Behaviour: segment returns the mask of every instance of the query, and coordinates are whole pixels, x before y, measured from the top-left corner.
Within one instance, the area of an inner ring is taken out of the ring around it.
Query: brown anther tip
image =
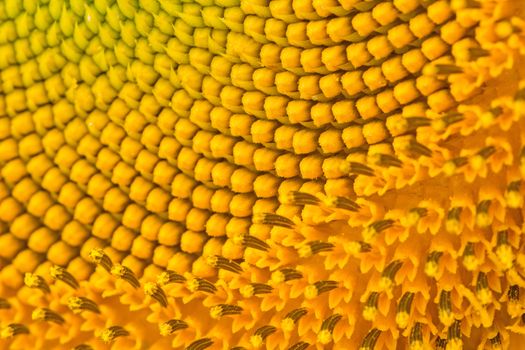
[[[50,268],[50,274],[55,280],[59,280],[70,286],[70,287],[74,289],[78,289],[79,285],[77,281],[72,274],[68,272],[65,268],[56,265]]]
[[[310,344],[306,342],[301,341],[297,343],[296,343],[287,349],[290,350],[306,350],[310,345]]]
[[[187,350],[203,350],[209,347],[213,344],[213,341],[209,338],[203,338],[193,342],[184,349]]]

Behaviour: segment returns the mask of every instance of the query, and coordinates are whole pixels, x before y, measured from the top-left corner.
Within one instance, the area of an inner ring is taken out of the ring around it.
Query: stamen
[[[376,328],[373,328],[365,337],[359,349],[360,350],[373,350],[378,339],[381,333],[381,331]]]
[[[193,292],[200,291],[208,293],[213,294],[217,291],[217,288],[210,282],[204,279],[200,278],[194,278],[187,282],[188,289]]]
[[[351,174],[369,176],[374,176],[374,170],[369,167],[361,163],[355,162],[343,162],[340,167],[340,169],[343,173],[347,174]]]
[[[451,293],[452,292],[443,290],[440,295],[438,309],[438,316],[441,322],[446,326],[451,325],[454,320],[454,315],[452,314]]]
[[[246,298],[253,297],[251,296],[262,294],[266,294],[271,293],[272,289],[274,288],[266,284],[260,283],[252,283],[250,284],[245,286],[241,288],[240,293]]]
[[[458,319],[448,328],[447,337],[447,349],[456,350],[464,349],[463,348],[463,343],[461,339],[461,323]]]
[[[284,197],[283,200],[284,205],[285,204],[302,205],[317,205],[321,202],[318,198],[311,194],[303,192],[295,191],[287,193]]]
[[[311,344],[301,341],[297,343],[288,348],[288,350],[306,350],[310,345]]]
[[[144,285],[144,291],[146,295],[148,295],[157,301],[165,308],[168,304],[167,298],[165,293],[161,287],[156,283],[152,282],[146,282]]]
[[[300,309],[295,309],[291,311],[285,316],[281,322],[281,328],[286,332],[291,332],[294,328],[299,319],[307,314],[307,309],[305,308],[298,308]]]
[[[407,328],[410,317],[411,305],[414,298],[414,293],[406,292],[401,298],[399,303],[397,307],[396,320],[396,324],[402,329]]]
[[[24,283],[27,287],[39,289],[45,293],[49,293],[50,289],[47,283],[44,279],[44,278],[38,275],[31,273],[26,273],[24,277]]]
[[[128,336],[130,333],[120,326],[112,326],[103,330],[100,336],[101,340],[106,343],[109,343],[113,341],[117,338],[119,337]]]
[[[113,265],[113,266],[110,271],[112,275],[118,278],[120,278],[126,281],[132,286],[135,288],[139,288],[140,287],[140,283],[132,271],[132,270],[125,266],[118,264]]]
[[[500,334],[499,332],[492,338],[490,338],[490,342],[493,349],[501,349],[502,343]]]
[[[464,116],[462,114],[455,112],[451,113],[449,113],[440,118],[441,119],[436,119],[432,121],[432,128],[436,131],[443,131],[449,126],[456,123],[460,122],[464,120]]]
[[[452,64],[437,64],[433,67],[435,72],[431,72],[437,75],[445,75],[458,74],[463,72],[462,68]]]
[[[317,339],[320,343],[325,345],[329,343],[333,340],[332,335],[334,329],[337,323],[342,319],[342,315],[338,314],[335,314],[330,316],[324,320],[321,326],[321,329],[317,336]]]
[[[32,319],[36,321],[40,321],[53,322],[59,324],[63,324],[65,321],[60,315],[53,311],[47,308],[37,308],[39,309],[35,309],[32,313]]]
[[[394,167],[401,168],[403,164],[399,159],[391,155],[385,154],[378,154],[378,160],[376,164],[383,167]]]
[[[425,274],[430,277],[435,277],[437,273],[439,264],[439,260],[443,254],[442,252],[436,251],[432,251],[427,258],[424,269]]]
[[[6,299],[0,298],[0,310],[3,309],[9,309],[11,308],[11,304]]]
[[[523,204],[523,197],[520,191],[521,185],[521,181],[517,181],[511,182],[508,186],[505,193],[505,199],[508,207],[513,208],[520,208]]]
[[[465,247],[465,249],[463,255],[463,264],[467,270],[472,271],[476,269],[479,263],[475,255],[474,254],[474,243],[469,241]]]
[[[471,160],[471,164],[474,169],[478,170],[482,168],[483,164],[485,164],[486,160],[492,155],[496,152],[496,148],[493,146],[487,146],[478,151],[472,158]]]
[[[80,288],[78,283],[72,274],[68,272],[65,268],[56,265],[50,268],[50,274],[55,280],[59,280],[62,281],[74,289]]]
[[[241,314],[243,310],[243,308],[239,306],[235,305],[225,304],[218,304],[220,305],[213,306],[210,310],[210,314],[212,318],[217,319],[218,319],[224,316],[234,315]]]
[[[443,338],[438,337],[436,340],[436,350],[446,350],[447,346],[448,340]]]
[[[365,241],[365,242],[369,241],[382,231],[392,226],[394,222],[393,220],[388,219],[386,220],[380,220],[373,223],[369,225],[364,229],[363,233],[363,237]]]
[[[305,258],[310,257],[316,254],[333,250],[334,246],[333,244],[326,242],[317,241],[313,241],[305,244],[300,247],[298,251],[300,257]]]
[[[476,293],[478,298],[483,305],[489,304],[492,300],[492,294],[489,288],[488,287],[488,282],[486,274],[484,272],[480,272],[477,279],[476,286]]]
[[[394,283],[395,276],[401,267],[403,263],[399,260],[397,260],[392,262],[388,265],[387,266],[382,273],[380,283],[380,287],[384,290],[391,289]]]
[[[29,330],[25,325],[16,323],[12,323],[2,328],[0,332],[0,338],[3,339],[8,339],[21,334],[29,334]]]
[[[74,349],[75,350],[92,350],[94,349],[90,346],[86,344],[79,344],[81,345],[77,345]]]
[[[508,242],[508,230],[503,230],[498,232],[496,249],[496,253],[501,263],[504,270],[508,270],[513,266],[514,262],[514,254],[511,246]]]
[[[109,257],[102,249],[98,248],[94,248],[89,252],[89,256],[95,264],[102,266],[106,271],[110,272],[113,265],[112,261]]]
[[[422,325],[420,322],[416,322],[412,328],[410,333],[409,340],[409,348],[410,350],[414,350],[423,348],[423,342]]]
[[[265,213],[260,213],[253,215],[253,222],[257,224],[264,224],[274,226],[278,226],[288,228],[292,228],[295,226],[294,222],[287,218],[277,214]]]
[[[427,216],[428,211],[426,208],[422,208],[416,207],[418,208],[413,208],[409,210],[407,220],[409,225],[413,226],[414,225],[423,217]]]
[[[255,331],[254,335],[250,337],[250,342],[254,348],[259,348],[263,346],[266,339],[269,335],[273,334],[277,329],[273,326],[268,325],[261,327]]]
[[[170,270],[166,270],[158,275],[157,278],[157,282],[160,286],[164,286],[171,283],[184,283],[186,280],[186,278]]]
[[[468,158],[464,157],[458,157],[448,160],[443,166],[443,170],[446,175],[450,176],[454,174],[457,170],[467,164],[468,164]]]
[[[476,224],[480,227],[486,227],[490,225],[491,224],[491,220],[489,215],[488,214],[489,209],[491,204],[491,200],[483,200],[477,205],[476,210]]]
[[[230,260],[218,255],[212,255],[214,256],[209,256],[206,261],[209,265],[218,269],[221,269],[229,271],[235,273],[239,274],[243,271],[240,265],[234,261]]]
[[[351,211],[358,211],[360,207],[358,204],[351,200],[345,197],[336,197],[330,196],[325,199],[325,204],[331,207],[348,210]]]
[[[316,282],[312,285],[306,286],[304,294],[307,299],[312,299],[323,293],[327,292],[338,287],[338,283],[336,281],[326,280],[324,281],[320,281]]]
[[[479,47],[473,47],[468,49],[469,56],[470,60],[476,60],[479,58],[490,56],[490,52],[487,50],[483,49]]]
[[[447,232],[452,233],[459,233],[460,227],[460,216],[462,211],[462,207],[455,207],[451,209],[450,209],[447,215],[446,224],[445,224]]]
[[[162,336],[166,336],[170,335],[179,330],[188,328],[188,324],[185,322],[181,320],[176,319],[172,319],[163,323],[159,324],[159,331]]]
[[[240,244],[244,245],[243,246],[263,251],[267,251],[271,248],[270,247],[267,243],[256,237],[252,235],[246,234],[240,234],[234,237],[235,243]]]
[[[93,301],[85,297],[78,297],[74,296],[67,299],[67,305],[74,313],[78,314],[82,312],[83,311],[88,311],[96,313],[100,313],[100,311],[96,303]]]
[[[283,269],[273,272],[271,278],[274,283],[280,283],[296,279],[299,279],[303,277],[302,273],[294,269],[290,268],[283,268]]]
[[[377,314],[378,310],[378,303],[379,293],[377,292],[372,292],[368,297],[363,310],[363,316],[365,320],[373,322]]]
[[[414,153],[418,156],[424,156],[429,157],[432,155],[432,151],[427,147],[418,142],[414,139],[411,139],[410,141],[408,150]]]

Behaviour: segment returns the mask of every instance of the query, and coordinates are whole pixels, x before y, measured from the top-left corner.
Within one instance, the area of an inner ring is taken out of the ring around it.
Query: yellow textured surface
[[[285,349],[394,350],[522,349],[525,331],[525,265],[523,207],[525,158],[525,2],[519,0],[0,0],[0,350],[42,349],[176,349],[199,350]]]

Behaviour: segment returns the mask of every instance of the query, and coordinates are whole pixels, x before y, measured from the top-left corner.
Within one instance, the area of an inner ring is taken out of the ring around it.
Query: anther
[[[260,283],[252,283],[250,284],[245,286],[241,288],[240,292],[243,297],[247,298],[251,297],[255,295],[266,294],[271,293],[272,289],[274,288],[266,284]]]
[[[342,315],[338,314],[334,314],[325,319],[322,324],[321,327],[320,331],[317,336],[317,339],[320,343],[325,345],[329,343],[333,340],[332,334],[335,327],[338,322],[342,319]]]
[[[365,320],[369,321],[373,321],[375,318],[377,314],[378,310],[378,303],[379,293],[377,292],[372,292],[368,297],[364,307],[363,310],[363,316]]]
[[[162,336],[166,336],[170,335],[179,330],[188,328],[188,324],[185,322],[181,320],[176,319],[172,319],[170,320],[159,324],[159,331]]]
[[[291,311],[285,316],[281,322],[281,326],[282,328],[285,332],[289,332],[293,330],[295,326],[300,319],[301,318],[307,314],[307,309],[305,308],[299,308]]]
[[[454,112],[452,113],[448,113],[446,114],[442,117],[438,119],[433,120],[431,126],[432,124],[432,128],[436,131],[442,131],[446,129],[447,127],[451,125],[459,122],[463,120],[464,116],[460,113]]]
[[[76,347],[72,350],[92,350],[94,349],[90,346],[86,344],[82,344],[75,346]]]
[[[214,256],[209,256],[206,260],[209,265],[218,269],[221,269],[229,271],[235,273],[239,274],[243,271],[240,265],[234,261],[230,260],[218,255],[212,255]]]
[[[445,174],[449,176],[454,175],[457,170],[467,164],[468,164],[468,158],[464,157],[457,157],[447,161],[443,166],[443,170]]]
[[[462,68],[452,64],[435,64],[437,65],[433,66],[434,72],[437,75],[448,75],[462,73],[463,69]]]
[[[490,343],[493,349],[501,349],[502,343],[500,333],[498,332],[494,337],[489,339],[490,341]]]
[[[185,350],[203,350],[213,345],[213,341],[209,338],[202,338],[191,343]]]
[[[98,248],[94,248],[89,252],[89,256],[95,264],[102,266],[103,268],[109,272],[110,272],[113,265],[112,261],[109,257],[102,249]]]
[[[470,160],[470,163],[473,168],[477,170],[481,169],[487,159],[496,152],[496,148],[493,146],[487,146],[478,151]]]
[[[469,59],[472,60],[476,60],[479,58],[486,57],[490,56],[490,51],[483,49],[479,47],[470,47],[472,48],[468,48]]]
[[[252,235],[246,234],[240,234],[236,236],[235,235],[234,240],[236,244],[242,244],[243,246],[258,250],[265,251],[269,251],[270,247],[267,243],[260,239]]]
[[[0,332],[0,338],[3,339],[8,339],[16,336],[22,334],[29,334],[29,330],[25,325],[16,323],[12,323],[2,328]]]
[[[135,288],[139,288],[140,287],[140,283],[137,278],[132,271],[132,270],[125,266],[119,264],[115,264],[111,269],[110,271],[112,275],[118,278],[120,278],[126,281],[132,286]]]
[[[130,333],[120,326],[111,326],[111,327],[104,329],[100,335],[101,340],[106,343],[109,343],[113,341],[117,338],[119,337],[128,336]]]
[[[32,313],[32,320],[38,321],[53,322],[58,324],[62,324],[66,321],[60,315],[53,311],[47,308],[37,308],[39,309],[35,309]]]
[[[435,277],[438,271],[439,261],[439,260],[443,254],[442,252],[436,251],[432,251],[428,256],[424,267],[424,271],[427,276],[431,277]]]
[[[266,325],[257,329],[254,334],[250,337],[250,341],[251,345],[255,348],[259,348],[263,346],[266,339],[269,335],[273,334],[277,330],[275,326]]]
[[[523,197],[520,191],[521,185],[521,181],[517,180],[519,181],[514,181],[510,183],[507,187],[505,194],[505,199],[508,207],[513,208],[518,208],[522,206],[523,204]]]
[[[399,260],[395,260],[388,265],[386,267],[383,271],[381,275],[380,286],[384,289],[389,289],[393,286],[394,282],[395,276],[399,270],[402,266],[403,262]]]
[[[286,194],[282,199],[282,200],[285,204],[302,205],[317,205],[321,202],[318,198],[311,194],[303,192],[295,191]]]
[[[0,298],[0,310],[5,309],[10,309],[11,307],[11,305],[6,299]]]
[[[397,307],[396,320],[396,324],[402,329],[407,328],[410,317],[410,314],[412,302],[414,298],[414,293],[406,292],[401,298],[399,303]]]
[[[306,299],[312,299],[323,293],[330,291],[338,287],[338,283],[335,281],[327,280],[323,280],[325,281],[320,281],[316,282],[312,285],[306,286],[304,294]]]
[[[401,160],[400,160],[394,156],[387,154],[378,154],[376,164],[383,167],[394,167],[401,168],[403,164]]]
[[[77,314],[82,312],[83,311],[88,311],[96,313],[100,313],[100,311],[96,303],[93,301],[85,297],[78,297],[74,296],[67,299],[67,306],[75,313]]]
[[[297,343],[288,348],[288,350],[306,350],[310,345],[311,344],[301,341]]]
[[[497,233],[497,243],[495,252],[504,268],[506,270],[510,269],[514,263],[514,255],[511,246],[508,241],[508,230],[502,230]]]
[[[447,215],[445,226],[448,233],[459,233],[460,227],[460,216],[462,211],[462,207],[455,207],[451,209],[450,209]]]
[[[39,289],[45,293],[49,293],[50,289],[47,283],[44,279],[44,278],[38,275],[31,273],[26,273],[24,277],[24,283],[27,287]]]
[[[295,225],[293,221],[287,218],[277,214],[265,213],[258,213],[260,214],[255,214],[253,217],[253,222],[257,224],[263,224],[275,226],[279,226],[287,228],[293,228]]]
[[[453,324],[448,328],[447,337],[448,342],[447,344],[447,348],[454,349],[454,350],[458,349],[462,349],[461,330],[461,323],[459,320],[455,320]]]
[[[440,294],[439,300],[438,311],[438,316],[440,320],[444,325],[449,326],[454,320],[454,315],[452,314],[451,293],[452,292],[443,290]]]
[[[305,244],[300,247],[298,251],[300,257],[305,258],[310,257],[319,253],[333,250],[334,246],[332,243],[317,241],[313,241]]]
[[[480,227],[486,227],[490,225],[491,223],[491,219],[488,213],[491,204],[491,200],[484,200],[480,202],[479,202],[476,208],[476,224]]]
[[[165,293],[161,287],[156,283],[152,282],[148,282],[144,284],[144,291],[146,295],[148,295],[154,299],[165,308],[168,304],[167,297]]]
[[[420,156],[424,156],[429,157],[432,155],[432,151],[427,147],[418,142],[414,139],[411,139],[409,145],[408,150],[414,153],[415,155]]]
[[[303,277],[302,273],[292,268],[283,268],[283,269],[276,271],[273,272],[271,278],[274,283],[280,283],[296,279],[299,279]]]
[[[185,277],[174,272],[170,270],[166,270],[158,275],[157,278],[157,282],[159,286],[164,286],[171,283],[183,283],[186,281]]]
[[[479,263],[474,253],[475,253],[474,248],[474,243],[469,241],[465,247],[463,254],[463,264],[467,270],[472,271],[476,269]]]
[[[74,289],[80,288],[78,283],[72,274],[68,272],[65,268],[56,265],[50,268],[50,274],[55,280],[59,280],[65,283]]]
[[[410,333],[409,340],[409,348],[410,350],[421,349],[423,348],[423,340],[422,325],[420,322],[416,322],[412,328]]]
[[[424,217],[428,214],[428,210],[425,208],[417,207],[409,210],[407,217],[408,221],[408,224],[412,226],[416,224],[419,220],[420,219]]]
[[[359,349],[360,350],[373,350],[378,339],[381,333],[381,331],[376,328],[373,328],[365,337]]]
[[[325,204],[329,206],[330,207],[342,209],[350,211],[357,211],[361,208],[358,204],[351,200],[345,197],[335,196],[330,196],[325,199]]]
[[[485,305],[491,302],[492,300],[492,294],[489,288],[488,287],[488,283],[487,276],[484,272],[480,272],[478,275],[476,285],[476,293],[478,298],[483,305]]]
[[[210,310],[210,316],[215,319],[218,319],[225,316],[236,315],[241,314],[243,310],[243,308],[239,306],[227,304],[218,304],[220,305],[213,306]]]
[[[374,170],[369,167],[363,164],[356,162],[342,162],[340,168],[341,172],[345,173],[346,174],[351,174],[369,176],[374,176]]]
[[[380,220],[373,223],[369,225],[364,229],[363,233],[363,237],[365,241],[365,242],[370,240],[378,234],[382,232],[383,230],[387,229],[393,225],[394,221],[389,219],[385,219],[387,220]]]
[[[446,350],[448,341],[447,340],[447,339],[442,338],[438,336],[438,338],[436,340],[436,350]]]
[[[214,284],[213,284],[207,280],[200,278],[194,278],[190,280],[189,280],[187,284],[188,289],[193,292],[201,291],[204,292],[208,293],[213,294],[217,291],[217,289]]]

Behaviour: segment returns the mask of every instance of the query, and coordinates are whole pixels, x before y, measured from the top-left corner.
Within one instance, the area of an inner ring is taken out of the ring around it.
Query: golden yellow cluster
[[[525,260],[523,211],[525,184],[525,3],[521,0],[0,0],[0,350],[53,349],[162,349],[213,350],[274,349],[395,350],[521,349],[525,335]]]

